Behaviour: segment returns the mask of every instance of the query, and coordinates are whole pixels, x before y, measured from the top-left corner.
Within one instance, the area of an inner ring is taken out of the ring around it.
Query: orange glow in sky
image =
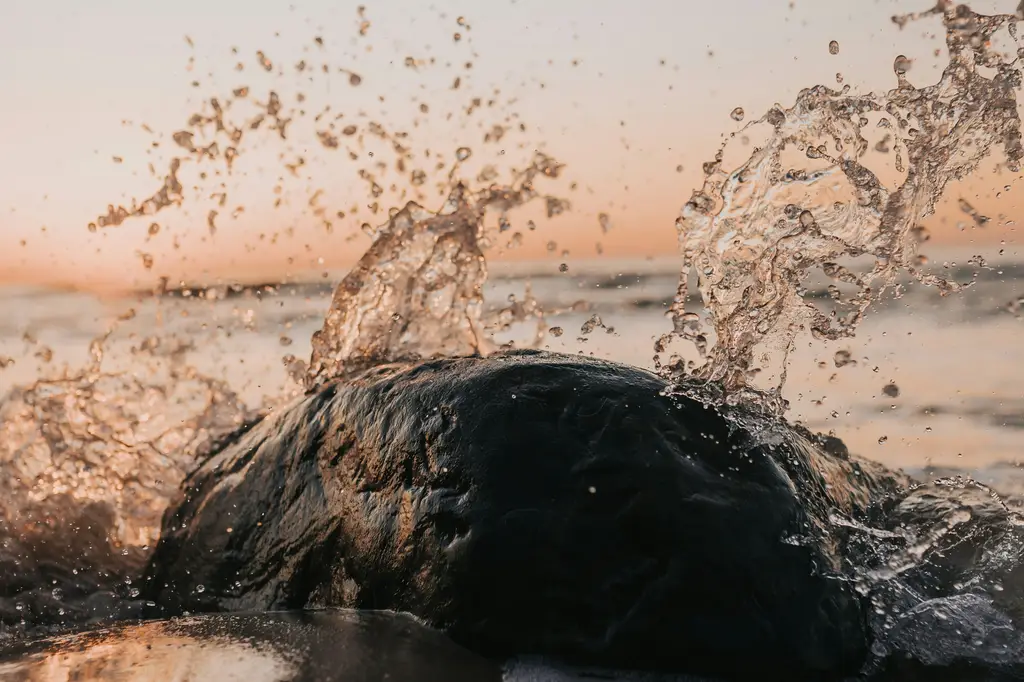
[[[369,244],[359,225],[384,223],[388,199],[411,189],[392,175],[375,214],[358,170],[371,162],[322,145],[310,127],[283,140],[253,141],[228,178],[189,176],[186,186],[199,186],[202,198],[161,214],[90,232],[86,226],[111,205],[143,199],[159,187],[147,164],[162,176],[174,147],[171,138],[211,95],[225,102],[236,87],[251,87],[254,97],[278,90],[287,107],[308,109],[308,119],[326,106],[361,126],[375,120],[391,131],[408,131],[416,152],[450,160],[456,147],[471,147],[473,174],[486,164],[521,167],[537,147],[566,163],[565,178],[551,189],[571,200],[574,210],[526,232],[523,247],[498,254],[499,258],[556,260],[666,255],[675,251],[674,218],[701,180],[700,168],[726,136],[743,126],[729,115],[738,106],[756,119],[775,102],[789,104],[802,87],[843,82],[864,91],[894,87],[893,58],[900,53],[912,59],[911,82],[933,83],[945,59],[938,20],[914,23],[901,31],[889,20],[893,14],[925,9],[928,1],[721,0],[714,3],[632,0],[494,1],[440,0],[432,5],[406,0],[368,4],[360,16],[357,2],[242,0],[151,2],[132,0],[42,0],[0,3],[0,38],[6,105],[0,113],[0,281],[100,287],[147,286],[163,275],[172,281],[232,278],[267,280],[346,268]],[[930,225],[936,243],[1016,243],[1017,176],[990,168],[951,188]],[[482,142],[485,131],[513,114],[528,130],[503,142]],[[956,205],[961,196],[993,219],[980,228]],[[211,234],[208,217],[223,182],[231,186]],[[328,233],[316,205],[346,212]],[[1014,1],[972,3],[980,11],[1013,11]],[[465,114],[473,97],[497,100],[496,107]],[[329,80],[295,68],[303,60],[315,71],[329,64]],[[260,67],[258,50],[274,64],[270,74]],[[441,198],[428,193],[425,204],[436,209]],[[533,214],[512,215],[518,229]],[[358,73],[362,83],[353,87],[347,71]],[[598,223],[602,212],[610,218],[607,232]]]

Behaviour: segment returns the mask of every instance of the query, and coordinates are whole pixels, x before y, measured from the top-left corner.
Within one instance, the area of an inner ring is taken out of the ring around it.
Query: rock
[[[144,595],[173,612],[268,610],[332,606],[406,611],[447,632],[457,641],[489,656],[546,655],[593,665],[731,676],[764,672],[804,679],[857,671],[867,657],[869,640],[865,602],[843,576],[847,526],[833,527],[832,516],[867,523],[907,484],[906,478],[811,441],[810,434],[762,418],[756,430],[744,427],[744,414],[724,414],[690,398],[665,398],[663,380],[635,368],[581,357],[524,351],[375,368],[345,383],[330,383],[240,433],[187,477],[182,496],[165,517],[162,535],[144,582]]]

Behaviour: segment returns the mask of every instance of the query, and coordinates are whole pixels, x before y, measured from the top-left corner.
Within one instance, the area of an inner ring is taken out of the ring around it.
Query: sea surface
[[[978,267],[977,249],[946,250],[934,266],[973,286],[948,297],[920,284],[908,285],[899,298],[888,296],[870,311],[855,338],[830,343],[803,336],[791,356],[785,394],[791,405],[788,417],[821,432],[834,432],[855,452],[920,476],[967,472],[1009,494],[1024,493],[1024,305],[1024,260],[993,247],[983,266]],[[87,361],[90,342],[117,324],[105,350],[104,369],[132,369],[139,360],[131,349],[156,339],[175,351],[184,362],[209,377],[225,381],[252,407],[271,404],[299,387],[289,380],[282,357],[309,358],[311,334],[320,327],[331,296],[333,278],[316,282],[258,286],[228,285],[187,289],[156,297],[149,292],[117,296],[12,287],[0,288],[0,374],[0,395],[66,369],[73,373]],[[527,286],[545,310],[563,311],[548,315],[542,327],[551,329],[541,346],[556,351],[587,354],[653,368],[654,340],[670,328],[666,313],[678,281],[677,260],[671,257],[630,261],[598,261],[573,265],[563,274],[557,264],[494,264],[485,297],[491,309],[507,305],[511,295],[521,302]],[[528,343],[534,331],[523,324],[494,336],[496,342]],[[825,295],[824,287],[808,282],[808,300]]]

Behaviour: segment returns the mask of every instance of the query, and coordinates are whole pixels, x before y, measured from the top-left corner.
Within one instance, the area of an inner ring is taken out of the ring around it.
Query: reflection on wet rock
[[[459,647],[439,633],[423,626],[410,617],[398,614],[330,611],[323,612],[202,616],[118,627],[96,632],[65,636],[21,645],[0,654],[0,679],[22,682],[66,682],[70,680],[133,682],[184,682],[196,679],[223,682],[348,682],[389,680],[393,682],[496,682],[501,679],[499,667]]]

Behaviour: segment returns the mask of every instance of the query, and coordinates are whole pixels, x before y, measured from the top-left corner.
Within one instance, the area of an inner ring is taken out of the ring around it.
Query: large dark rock
[[[533,352],[378,367],[348,382],[330,384],[240,433],[189,476],[180,502],[165,517],[163,533],[145,581],[147,594],[172,612],[258,610],[334,606],[407,611],[487,655],[546,654],[591,664],[731,675],[770,671],[803,679],[858,670],[869,646],[867,606],[845,575],[846,526],[833,527],[830,517],[871,520],[908,481],[850,456],[833,442],[817,442],[780,422],[760,419],[757,432],[693,399],[664,397],[662,380],[635,368],[579,357]]]

